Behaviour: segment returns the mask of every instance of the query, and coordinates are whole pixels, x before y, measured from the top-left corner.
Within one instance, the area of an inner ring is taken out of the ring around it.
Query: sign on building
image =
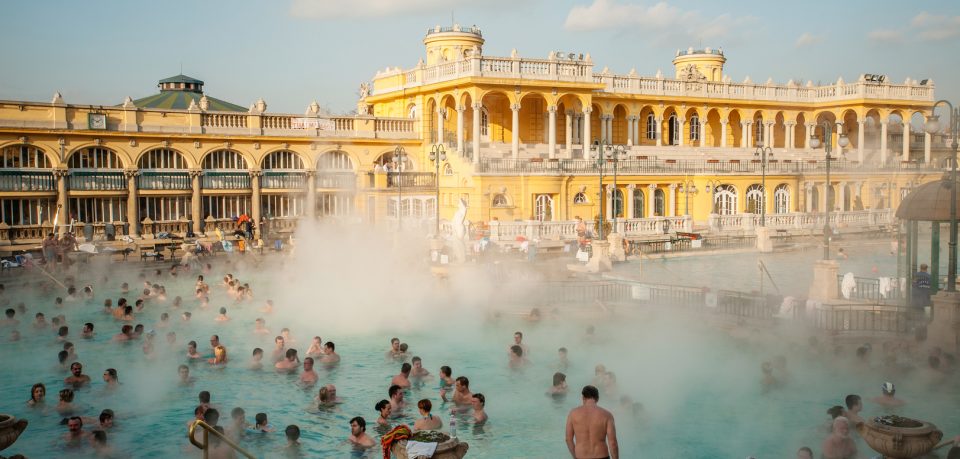
[[[293,118],[291,121],[291,129],[306,129],[331,130],[336,130],[336,125],[334,121],[330,119],[312,118]]]

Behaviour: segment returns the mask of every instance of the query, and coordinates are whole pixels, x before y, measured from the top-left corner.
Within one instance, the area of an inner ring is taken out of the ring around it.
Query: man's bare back
[[[566,430],[566,442],[573,457],[577,459],[618,458],[619,454],[614,418],[610,412],[596,405],[596,400],[585,398],[583,406],[573,409],[568,416]]]

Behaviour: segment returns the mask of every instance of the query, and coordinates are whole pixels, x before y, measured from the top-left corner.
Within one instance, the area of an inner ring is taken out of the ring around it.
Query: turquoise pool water
[[[57,368],[56,355],[61,348],[53,329],[35,330],[29,324],[36,312],[66,315],[80,361],[94,381],[90,388],[79,390],[75,400],[81,415],[96,417],[105,407],[116,411],[116,427],[107,435],[118,457],[164,458],[198,454],[184,437],[200,390],[208,390],[225,426],[232,408],[243,407],[251,424],[255,413],[266,412],[277,433],[246,436],[241,443],[262,458],[281,455],[286,424],[300,426],[303,457],[380,456],[378,448],[363,454],[346,445],[350,417],[363,416],[372,425],[377,416],[373,404],[385,398],[390,379],[400,366],[383,358],[391,336],[399,336],[435,375],[442,364],[470,378],[472,391],[485,393],[490,421],[483,427],[473,427],[465,415],[459,418],[458,438],[471,444],[468,457],[566,457],[564,430],[566,413],[580,403],[579,389],[593,379],[595,364],[603,364],[617,375],[617,391],[602,390],[600,404],[616,414],[622,457],[685,458],[791,457],[799,446],[808,445],[818,452],[825,433],[826,409],[850,393],[876,397],[883,380],[895,381],[908,406],[899,413],[933,421],[950,436],[960,432],[960,400],[955,375],[936,383],[924,371],[882,367],[877,354],[871,370],[852,366],[852,348],[845,348],[838,357],[817,357],[806,351],[806,334],[780,330],[741,330],[732,335],[695,317],[675,316],[659,309],[618,310],[615,317],[592,317],[568,306],[535,325],[514,314],[527,307],[467,299],[454,278],[448,287],[436,287],[428,276],[390,280],[375,268],[359,270],[364,276],[351,276],[349,265],[336,276],[322,270],[307,271],[276,258],[259,267],[214,266],[214,274],[230,271],[254,287],[255,301],[235,305],[226,298],[216,275],[208,275],[212,295],[209,309],[201,310],[191,294],[196,274],[150,278],[166,286],[170,301],[150,304],[134,321],[157,331],[156,356],[145,358],[140,341],[120,344],[109,341],[121,326],[100,312],[103,298],[120,298],[120,282],[138,285],[137,270],[116,271],[104,286],[98,275],[76,280],[78,285],[96,282],[95,300],[70,302],[62,311],[53,307],[54,293],[20,285],[25,277],[5,278],[9,304],[25,303],[28,310],[19,327],[24,339],[9,343],[10,328],[0,329],[0,360],[4,367],[4,389],[0,394],[0,411],[30,420],[29,428],[6,454],[21,453],[33,458],[88,454],[91,448],[65,451],[60,438],[66,431],[53,407],[67,373]],[[343,402],[332,409],[317,411],[311,406],[318,390],[299,387],[294,376],[245,368],[253,347],[263,347],[268,361],[273,337],[283,327],[290,327],[302,358],[314,334],[335,342],[343,361],[336,369],[318,369],[321,384],[334,383]],[[177,366],[185,362],[186,341],[195,340],[207,355],[209,335],[217,333],[230,352],[231,364],[215,369],[204,363],[191,364],[193,386],[177,385]],[[764,394],[760,382],[760,363],[780,355],[787,356],[790,378],[785,387]],[[569,349],[571,363],[567,372],[571,395],[559,400],[546,396],[561,345]],[[524,330],[531,366],[521,371],[508,370],[506,352],[515,330]],[[429,398],[446,423],[450,407],[441,405],[435,379],[409,391],[407,401]],[[47,408],[27,408],[30,387],[39,381],[47,385]],[[100,377],[106,368],[118,369],[121,389],[107,392]],[[619,395],[627,395],[645,407],[638,416],[619,406]],[[252,334],[254,318],[264,317],[272,334],[259,336]],[[84,322],[95,322],[97,337],[88,341],[78,336]],[[722,271],[725,257],[707,257],[699,261]],[[272,315],[257,312],[267,297],[278,303]],[[215,323],[218,307],[228,307],[229,323]],[[171,313],[170,329],[156,327],[161,312]],[[599,338],[586,340],[583,329],[595,324]],[[171,308],[173,295],[184,296],[184,309]],[[360,289],[355,280],[371,276],[379,279]],[[164,334],[174,330],[178,342],[167,347]],[[877,406],[865,401],[865,414],[881,414]],[[183,309],[194,314],[188,324],[179,320]],[[489,310],[505,311],[501,319],[491,320]],[[901,356],[903,367],[921,363]],[[413,422],[411,410],[397,422]]]

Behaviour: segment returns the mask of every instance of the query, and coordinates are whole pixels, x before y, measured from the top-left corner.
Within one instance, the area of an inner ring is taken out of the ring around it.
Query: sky
[[[960,103],[960,1],[867,1],[841,2],[814,0],[788,5],[783,2],[602,0],[251,0],[171,0],[152,2],[130,0],[68,1],[12,0],[2,3],[6,19],[0,31],[0,100],[48,101],[59,90],[67,103],[109,105],[158,93],[157,80],[181,73],[206,81],[204,93],[245,107],[262,97],[272,113],[303,113],[314,99],[333,113],[346,113],[355,108],[359,85],[386,67],[412,68],[425,54],[422,40],[428,28],[454,23],[480,26],[485,40],[484,55],[509,56],[513,48],[523,57],[544,58],[552,51],[591,53],[597,73],[607,66],[613,72],[654,76],[658,69],[670,76],[675,50],[690,47],[723,47],[727,60],[724,72],[740,83],[748,76],[754,81],[833,83],[840,77],[849,82],[864,73],[884,74],[897,84],[907,78],[935,80],[937,97]]]

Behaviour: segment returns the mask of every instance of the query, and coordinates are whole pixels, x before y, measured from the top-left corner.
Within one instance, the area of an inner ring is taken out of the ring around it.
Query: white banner
[[[291,121],[291,129],[308,129],[331,130],[336,130],[336,125],[334,121],[330,119],[312,118],[293,118]]]

